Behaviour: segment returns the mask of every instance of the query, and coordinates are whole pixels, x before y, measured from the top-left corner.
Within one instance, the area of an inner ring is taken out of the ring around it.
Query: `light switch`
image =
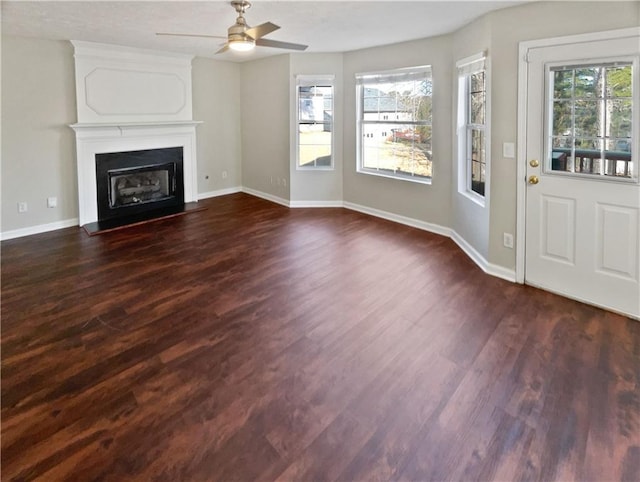
[[[503,157],[506,158],[515,158],[515,143],[509,142],[504,142],[503,145]]]

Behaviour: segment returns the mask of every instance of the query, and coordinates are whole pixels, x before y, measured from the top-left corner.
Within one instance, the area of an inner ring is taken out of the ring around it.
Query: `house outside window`
[[[425,183],[430,183],[432,176],[432,79],[430,66],[422,66],[383,72],[356,74],[358,109],[357,131],[358,135],[358,172]]]
[[[462,60],[457,63],[458,75],[458,152],[459,192],[467,195],[481,204],[484,204],[487,181],[487,174],[489,161],[488,148],[488,138],[487,78],[485,62],[486,55],[482,53]]]
[[[297,110],[296,149],[297,156],[296,165],[298,169],[333,169],[333,122],[334,76],[296,76],[296,102]]]

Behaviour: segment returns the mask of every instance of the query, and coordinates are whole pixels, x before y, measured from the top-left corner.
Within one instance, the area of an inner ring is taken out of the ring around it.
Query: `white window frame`
[[[424,184],[432,184],[433,174],[431,178],[423,177],[417,177],[407,174],[393,173],[376,169],[364,167],[363,150],[362,146],[363,130],[364,125],[379,123],[405,125],[410,124],[431,126],[433,133],[433,110],[430,122],[422,121],[415,122],[399,121],[385,119],[381,121],[364,121],[364,92],[363,85],[374,79],[383,84],[383,82],[409,80],[422,75],[431,82],[432,94],[432,106],[433,104],[433,96],[434,84],[433,80],[432,69],[430,65],[418,66],[382,71],[362,73],[355,74],[356,82],[356,101],[357,107],[356,132],[357,172],[359,173],[400,180]],[[431,148],[433,153],[433,137],[432,135],[432,143]],[[433,171],[433,159],[432,161],[432,173]]]
[[[456,62],[458,86],[457,121],[458,188],[458,192],[481,206],[485,206],[490,190],[491,141],[490,132],[491,119],[490,106],[490,81],[487,52],[484,51]],[[478,193],[472,189],[472,175],[471,136],[474,129],[484,131],[485,153],[485,181],[484,196]],[[469,123],[470,99],[470,80],[472,75],[479,72],[484,72],[485,104],[485,117],[483,125]]]
[[[326,171],[335,169],[335,75],[296,75],[295,90],[295,129],[293,134],[294,138],[295,160],[296,170],[307,171]],[[301,122],[299,104],[299,97],[300,87],[307,87],[309,86],[329,86],[332,90],[331,106],[332,116],[330,123],[331,135],[331,162],[329,166],[300,166],[300,131],[299,127]]]

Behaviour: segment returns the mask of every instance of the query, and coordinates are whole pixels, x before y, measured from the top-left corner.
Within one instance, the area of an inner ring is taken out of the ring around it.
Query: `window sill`
[[[296,170],[299,171],[307,172],[322,171],[334,171],[336,167],[330,166],[311,166],[307,167],[301,166],[296,166]]]
[[[486,203],[486,198],[475,193],[476,192],[468,191],[458,191],[458,193],[472,202],[483,208],[485,207]]]
[[[423,178],[415,177],[408,175],[387,174],[383,172],[364,169],[358,169],[357,173],[396,180],[414,183],[418,184],[431,185],[432,183],[432,178]]]

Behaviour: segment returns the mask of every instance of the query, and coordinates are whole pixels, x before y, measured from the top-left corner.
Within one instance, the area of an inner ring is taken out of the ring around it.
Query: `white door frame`
[[[516,283],[525,283],[525,245],[526,193],[527,145],[526,130],[527,126],[528,72],[528,61],[529,53],[532,49],[603,40],[636,36],[640,34],[640,27],[628,28],[583,34],[519,42],[517,129],[517,192],[516,209],[517,213],[516,224]]]

